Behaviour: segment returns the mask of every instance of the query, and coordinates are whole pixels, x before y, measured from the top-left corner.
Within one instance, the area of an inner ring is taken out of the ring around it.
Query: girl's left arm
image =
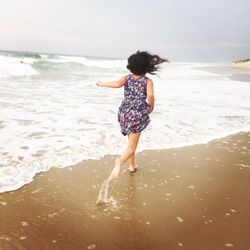
[[[95,84],[98,86],[103,87],[118,88],[122,87],[126,82],[126,77],[124,76],[122,77],[117,81],[103,82],[99,81]]]

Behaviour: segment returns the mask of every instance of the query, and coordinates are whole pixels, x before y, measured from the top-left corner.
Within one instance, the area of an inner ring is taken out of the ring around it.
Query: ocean
[[[122,76],[130,73],[126,68],[126,59],[116,59],[73,56],[39,53],[0,51],[0,58],[0,192],[15,190],[32,181],[37,173],[47,171],[53,167],[61,168],[73,165],[87,159],[99,159],[108,154],[121,154],[125,148],[128,139],[121,134],[117,118],[118,108],[123,99],[123,88],[116,89],[96,87],[97,80],[106,81],[117,80]],[[250,130],[250,86],[248,80],[242,81],[235,80],[234,74],[243,75],[244,79],[250,79],[250,72],[239,69],[234,69],[223,63],[191,62],[170,62],[160,66],[159,76],[148,76],[154,81],[155,103],[155,109],[150,116],[151,121],[146,130],[142,133],[137,152],[150,149],[167,149],[203,143],[235,133]]]

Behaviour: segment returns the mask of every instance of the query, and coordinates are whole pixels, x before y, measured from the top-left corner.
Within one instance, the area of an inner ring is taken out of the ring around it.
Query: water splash
[[[110,176],[109,177],[105,179],[101,186],[99,193],[98,200],[97,198],[96,205],[110,204],[113,208],[118,208],[119,206],[118,201],[113,197],[109,195],[108,191],[110,182],[113,179]]]
[[[101,205],[105,203],[108,203],[109,202],[108,193],[109,184],[111,180],[109,176],[107,179],[105,179],[101,186],[99,193],[98,199],[97,199],[96,203],[97,205]]]

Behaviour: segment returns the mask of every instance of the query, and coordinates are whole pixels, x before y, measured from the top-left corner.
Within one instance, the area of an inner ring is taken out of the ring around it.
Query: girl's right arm
[[[103,87],[118,88],[122,87],[126,82],[126,77],[124,76],[120,78],[121,79],[117,81],[103,82],[99,81],[95,84],[98,86]]]

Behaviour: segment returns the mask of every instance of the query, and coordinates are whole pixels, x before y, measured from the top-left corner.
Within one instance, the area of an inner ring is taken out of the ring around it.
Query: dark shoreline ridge
[[[63,168],[53,168],[46,172],[37,174],[34,181],[18,190],[0,194],[0,249],[61,249],[125,249],[169,249],[173,250],[181,248],[196,250],[226,249],[230,247],[245,250],[250,249],[249,227],[250,191],[250,132],[239,132],[239,133],[211,141],[209,143],[162,150],[152,150],[140,152],[137,157],[138,171],[135,175],[131,175],[128,171],[124,170],[121,177],[110,186],[109,194],[118,202],[105,206],[96,206],[95,203],[102,183],[112,168],[115,155],[108,155],[99,160],[87,160],[76,165]]]
[[[234,63],[240,63],[249,62],[250,60],[250,58],[246,58],[248,59],[242,59],[234,61]]]

